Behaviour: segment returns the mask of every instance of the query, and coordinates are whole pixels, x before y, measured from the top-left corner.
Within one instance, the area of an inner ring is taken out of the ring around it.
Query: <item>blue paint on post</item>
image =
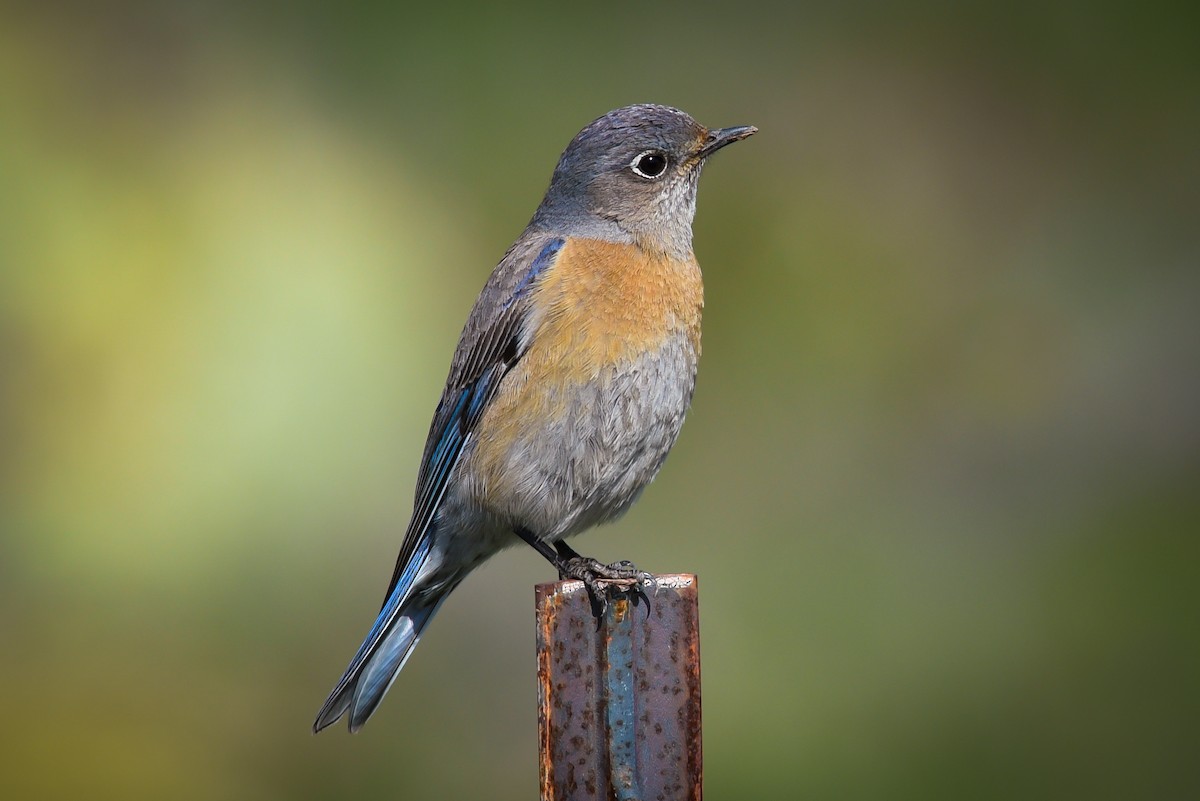
[[[614,599],[608,606],[605,624],[605,660],[606,716],[610,780],[618,801],[639,801],[635,718],[633,631],[630,600]]]

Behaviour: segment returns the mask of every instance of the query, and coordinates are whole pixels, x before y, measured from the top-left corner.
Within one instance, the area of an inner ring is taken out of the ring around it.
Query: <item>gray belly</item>
[[[615,518],[627,510],[660,469],[681,428],[695,385],[697,354],[685,334],[670,338],[659,351],[605,370],[588,384],[564,389],[558,399],[566,413],[526,421],[506,453],[504,490],[482,488],[488,514],[506,526],[522,526],[547,539],[553,541]]]

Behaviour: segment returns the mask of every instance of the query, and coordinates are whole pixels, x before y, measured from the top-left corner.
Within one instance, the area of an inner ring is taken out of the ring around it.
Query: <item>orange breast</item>
[[[527,351],[510,373],[478,426],[476,446],[465,474],[478,503],[503,517],[534,514],[528,509],[551,508],[545,476],[571,473],[581,450],[602,439],[612,445],[613,436],[625,436],[632,451],[640,450],[641,428],[659,425],[657,414],[623,423],[633,428],[626,432],[592,430],[598,406],[619,408],[621,387],[631,385],[620,376],[634,377],[647,396],[674,397],[680,409],[660,413],[681,423],[699,355],[703,294],[700,270],[693,258],[682,262],[632,246],[585,239],[568,240],[553,267],[540,278],[533,292],[531,323],[537,330]],[[672,391],[650,388],[668,382]],[[613,460],[627,457],[614,451]]]
[[[660,254],[649,253],[636,246],[586,239],[572,239],[565,245],[553,269],[538,283],[535,304],[543,316],[527,358],[547,360],[546,368],[567,370],[579,377],[659,346],[673,333],[687,333],[698,353],[703,292],[700,269],[694,259],[679,261]]]

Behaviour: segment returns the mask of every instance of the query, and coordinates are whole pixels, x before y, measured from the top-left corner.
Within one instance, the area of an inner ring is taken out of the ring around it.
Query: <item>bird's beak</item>
[[[736,126],[710,130],[703,144],[697,154],[698,158],[702,159],[706,158],[724,146],[748,138],[759,130],[753,126]]]

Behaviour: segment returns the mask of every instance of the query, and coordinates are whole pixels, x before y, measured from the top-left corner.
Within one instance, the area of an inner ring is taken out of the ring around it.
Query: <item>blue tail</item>
[[[385,695],[417,643],[423,630],[456,583],[439,586],[431,592],[414,588],[414,582],[428,556],[429,544],[427,540],[412,557],[389,596],[370,631],[342,677],[319,712],[313,726],[314,734],[333,723],[349,712],[349,731],[355,732],[367,721]]]

